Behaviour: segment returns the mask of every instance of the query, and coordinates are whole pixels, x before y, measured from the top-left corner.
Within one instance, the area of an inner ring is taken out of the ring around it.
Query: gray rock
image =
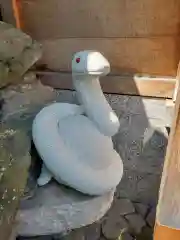
[[[17,57],[23,52],[24,48],[29,47],[32,45],[32,41],[31,37],[30,37],[18,29],[17,29],[12,26],[10,28],[6,30],[4,29],[1,30],[0,41],[0,59],[2,60],[6,60],[11,58],[15,58]],[[11,26],[7,24],[7,27]]]
[[[100,238],[101,234],[101,227],[100,223],[96,223],[86,227],[85,228],[84,230],[85,234],[85,239],[88,240],[98,240]]]
[[[148,215],[146,219],[148,224],[152,227],[154,227],[156,214],[156,210],[157,209],[153,208]]]
[[[150,203],[154,205],[156,205],[158,200],[158,196],[160,184],[160,177],[159,175],[147,174],[143,174],[143,178],[139,181],[138,180],[137,187],[137,194],[136,198],[138,202],[141,201],[148,204]]]
[[[141,216],[142,215],[136,214],[129,214],[131,215],[127,215],[126,218],[128,221],[133,232],[137,234],[141,233],[143,227],[146,226],[146,222],[144,220]]]
[[[113,192],[107,193],[106,195],[97,197],[92,197],[86,196],[71,189],[61,186],[55,182],[52,183],[44,187],[39,188],[36,193],[35,197],[29,200],[25,200],[21,202],[20,208],[19,212],[17,216],[17,220],[19,224],[17,228],[18,234],[22,236],[31,236],[55,234],[65,234],[69,231],[78,228],[91,224],[97,221],[104,216],[110,207],[113,200]]]
[[[140,203],[134,203],[135,208],[137,212],[138,213],[144,218],[146,215],[148,210],[148,206],[144,204]]]
[[[42,50],[40,44],[32,40],[32,38],[18,29],[17,29],[10,25],[2,22],[0,22],[0,80],[0,87],[3,87],[11,83],[11,84],[15,84],[18,82],[22,82],[23,78],[20,77],[35,64],[40,58],[42,54]]]
[[[104,236],[108,239],[115,239],[119,237],[120,237],[123,232],[127,231],[128,227],[128,224],[126,220],[121,216],[120,216],[117,218],[112,216],[110,219],[110,217],[106,220],[103,222],[102,227],[102,231]]]
[[[117,199],[114,203],[108,214],[108,215],[112,216],[113,214],[114,218],[116,216],[124,215],[132,213],[136,212],[135,211],[135,209],[132,203],[129,199]]]

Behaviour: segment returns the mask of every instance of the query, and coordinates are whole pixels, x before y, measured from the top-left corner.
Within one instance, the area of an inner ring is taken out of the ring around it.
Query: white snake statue
[[[52,178],[56,179],[59,183],[69,186],[83,193],[90,195],[101,195],[109,191],[114,190],[121,180],[123,173],[123,164],[121,158],[114,149],[111,137],[117,133],[120,125],[117,117],[104,96],[99,81],[99,77],[107,75],[110,71],[110,64],[101,53],[93,51],[82,51],[75,54],[72,61],[72,74],[73,82],[79,101],[81,105],[70,104],[66,103],[55,103],[42,109],[35,118],[33,124],[33,140],[39,154],[43,161],[43,165],[40,176],[38,180],[38,186],[46,185]]]

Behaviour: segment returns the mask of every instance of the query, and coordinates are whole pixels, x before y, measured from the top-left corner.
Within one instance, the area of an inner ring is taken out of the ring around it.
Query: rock
[[[149,224],[150,227],[154,227],[156,214],[156,210],[157,209],[153,208],[148,215],[146,219],[148,224]]]
[[[32,45],[32,41],[31,37],[27,35],[18,29],[17,29],[12,26],[10,26],[12,27],[6,30],[1,30],[0,39],[0,59],[4,61],[9,59],[18,57],[22,52],[23,52],[24,48],[29,47]],[[10,25],[7,24],[9,28]]]
[[[23,200],[21,203],[17,218],[18,225],[17,230],[18,234],[22,236],[32,236],[56,234],[66,234],[68,231],[92,224],[102,218],[109,209],[113,200],[113,192],[108,193],[103,196],[95,197],[89,197],[69,188],[62,186],[58,184],[54,181],[44,187],[38,188],[34,197],[28,200]]]
[[[133,240],[134,239],[128,232],[124,232],[124,234],[123,232],[119,239],[120,240]]]
[[[89,226],[85,227],[84,231],[85,233],[85,240],[98,240],[100,238],[101,232],[101,225],[98,223],[94,223],[96,224],[93,224]]]
[[[101,233],[101,227],[99,223],[95,223],[95,224],[75,230],[72,231],[69,235],[65,236],[64,237],[60,236],[53,237],[53,240],[99,240]]]
[[[32,72],[30,72],[26,73],[23,77],[23,83],[28,84],[32,83],[36,81],[37,81],[36,74]]]
[[[0,87],[3,87],[9,84],[14,84],[20,81],[21,83],[23,80],[22,75],[34,65],[40,58],[42,54],[42,52],[41,45],[35,41],[33,41],[31,37],[19,30],[8,24],[1,22],[0,23],[0,79],[1,79],[0,83]]]
[[[4,86],[8,83],[6,81],[9,75],[9,67],[5,64],[2,62],[0,62],[0,84],[2,88]]]
[[[121,235],[125,230],[126,232],[128,228],[128,224],[126,220],[121,216],[117,217],[119,218],[114,218],[112,217],[107,219],[107,221],[106,219],[102,225],[102,231],[104,236],[108,239],[115,239],[121,236]]]
[[[108,216],[109,214],[111,218],[112,214],[114,218],[115,217],[117,216],[118,219],[118,216],[122,215],[126,215],[132,213],[136,212],[135,211],[135,209],[132,203],[129,199],[117,199],[114,203],[108,214]]]
[[[137,201],[141,201],[148,204],[149,203],[153,204],[151,205],[156,205],[158,200],[158,196],[160,184],[160,175],[146,174],[145,173],[143,177],[137,184]]]
[[[23,52],[16,58],[12,60],[9,64],[11,73],[9,77],[13,79],[13,84],[14,82],[14,81],[18,81],[18,77],[20,77],[25,74],[27,70],[31,68],[34,64],[35,63],[39,60],[42,54],[41,44],[40,46],[40,44],[35,42],[36,43],[33,43],[31,47],[25,48]]]
[[[140,203],[134,203],[135,208],[137,212],[138,213],[144,218],[145,218],[148,210],[148,206],[144,204]]]
[[[134,233],[139,234],[144,226],[146,226],[146,222],[144,220],[141,216],[142,215],[136,214],[129,214],[131,215],[127,215],[126,218],[128,221],[131,228]]]

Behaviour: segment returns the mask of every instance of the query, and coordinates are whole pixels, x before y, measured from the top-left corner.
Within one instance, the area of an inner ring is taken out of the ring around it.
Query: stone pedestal
[[[103,196],[96,197],[92,197],[86,196],[73,190],[69,188],[64,187],[60,185],[55,182],[52,182],[46,186],[37,189],[37,191],[32,199],[24,200],[21,203],[20,209],[17,218],[18,224],[17,231],[18,235],[23,236],[32,236],[60,234],[64,235],[68,233],[68,231],[88,225],[93,223],[101,219],[106,213],[109,209],[113,200],[113,193],[111,192]]]

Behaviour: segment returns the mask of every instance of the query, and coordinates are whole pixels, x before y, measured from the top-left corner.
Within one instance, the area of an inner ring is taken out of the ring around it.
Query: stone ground
[[[121,96],[108,94],[107,98],[120,119],[121,125],[119,132],[113,139],[115,148],[121,156],[124,164],[124,176],[116,191],[113,205],[107,214],[98,222],[90,226],[76,230],[64,237],[56,236],[46,236],[32,239],[53,240],[61,240],[96,240],[119,239],[123,240],[144,239],[152,239],[152,235],[155,217],[155,210],[158,198],[159,187],[168,135],[166,128],[167,120],[167,114],[164,100],[159,100],[143,98],[131,96]],[[75,98],[74,93],[67,91],[61,91],[58,98],[60,101],[75,102]],[[33,95],[32,101],[36,101],[39,96]],[[13,108],[16,106],[7,105],[7,108]],[[20,237],[16,239],[28,239]],[[45,97],[41,94],[41,98]]]

